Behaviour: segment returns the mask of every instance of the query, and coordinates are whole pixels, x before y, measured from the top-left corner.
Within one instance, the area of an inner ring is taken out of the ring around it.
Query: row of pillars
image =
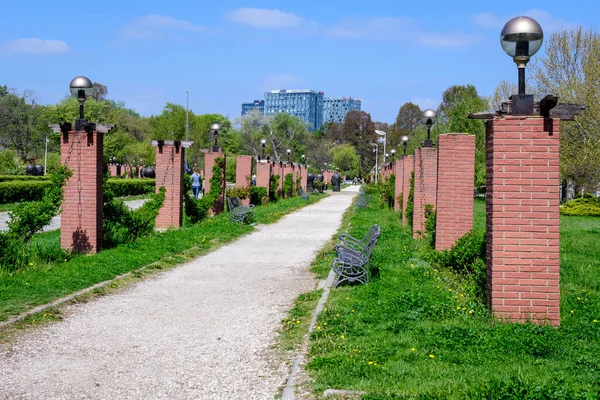
[[[505,116],[489,120],[486,125],[486,212],[487,243],[486,252],[488,301],[494,314],[499,318],[514,321],[531,321],[558,325],[560,320],[559,269],[559,134],[560,120],[535,117]],[[396,211],[402,203],[402,221],[406,224],[406,207],[408,203],[411,173],[414,173],[414,197],[413,234],[417,239],[424,231],[426,205],[431,204],[436,211],[436,250],[450,249],[459,238],[473,228],[473,213],[475,148],[475,136],[463,134],[439,135],[437,148],[425,147],[416,150],[414,155],[406,156],[392,164],[383,167],[381,173],[384,179],[394,173],[396,177]]]

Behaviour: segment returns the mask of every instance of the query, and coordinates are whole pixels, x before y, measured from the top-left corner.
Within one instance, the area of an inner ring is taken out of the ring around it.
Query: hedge
[[[560,207],[560,215],[577,216],[600,216],[600,198],[589,196],[585,196],[587,197],[578,198],[568,202]]]
[[[51,181],[47,179],[43,180],[37,180],[15,180],[0,182],[0,204],[28,201],[37,201],[41,199],[45,188],[51,185]],[[147,194],[155,192],[155,179],[122,179],[117,178],[109,179],[105,184],[105,190],[111,190],[116,197],[130,196]]]
[[[51,179],[51,175],[45,176],[39,176],[17,175],[0,175],[0,182],[17,181],[42,181],[49,180]]]

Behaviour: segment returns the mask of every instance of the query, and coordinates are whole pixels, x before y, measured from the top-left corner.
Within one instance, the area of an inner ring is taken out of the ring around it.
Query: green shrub
[[[326,185],[325,186],[324,182],[317,180],[316,179],[313,183],[313,189],[318,192],[322,194],[324,190]]]
[[[256,205],[260,205],[264,204],[268,201],[268,197],[267,188],[263,187],[253,186],[250,189],[250,203]]]
[[[407,224],[412,231],[413,227],[414,207],[414,182],[415,184],[414,177],[414,172],[415,171],[411,172],[411,177],[409,181],[410,185],[410,187],[407,205],[406,210],[406,214]]]
[[[25,173],[26,166],[20,159],[16,152],[12,150],[0,150],[0,175],[24,175]]]
[[[381,187],[381,197],[387,204],[389,208],[394,208],[395,188],[395,180],[396,178],[394,173],[390,177],[386,178],[384,182],[380,183]]]
[[[398,196],[396,200],[398,205],[398,210],[399,218],[402,219],[403,209],[403,192],[401,192]]]
[[[435,262],[441,267],[447,268],[463,274],[473,274],[478,272],[476,262],[479,260],[485,260],[486,243],[484,235],[470,231],[459,239],[451,249],[442,251],[436,253]]]
[[[432,204],[426,204],[424,212],[425,220],[425,226],[426,240],[430,247],[435,248],[436,232],[436,211]]]
[[[236,187],[232,188],[228,188],[226,191],[226,195],[228,198],[232,197],[236,197],[240,199],[245,199],[249,197],[251,191],[250,187],[244,187],[242,188]]]
[[[156,189],[156,179],[127,179],[111,178],[104,181],[104,191],[110,191],[115,197],[134,196],[155,193]]]
[[[293,174],[289,173],[285,175],[283,185],[283,193],[284,197],[292,197],[294,187],[293,180]]]
[[[278,191],[280,175],[271,175],[270,179],[269,196],[269,201],[271,202],[275,202],[278,200],[279,196]]]
[[[600,198],[588,195],[583,197],[572,200],[561,206],[560,207],[560,215],[577,216],[600,216]]]
[[[210,180],[210,191],[201,198],[196,200],[191,191],[191,180],[188,179],[184,180],[185,191],[184,198],[184,206],[186,215],[192,223],[196,223],[206,218],[210,209],[215,206],[215,202],[221,197],[221,191],[223,168],[225,165],[225,160],[220,157],[216,157],[212,172],[212,176]]]
[[[0,204],[19,202],[40,201],[46,189],[53,185],[50,180],[36,180],[28,181],[14,180],[10,181],[0,182]]]
[[[47,181],[51,180],[51,176],[49,175],[43,176],[39,176],[17,175],[0,175],[0,182],[19,181]]]

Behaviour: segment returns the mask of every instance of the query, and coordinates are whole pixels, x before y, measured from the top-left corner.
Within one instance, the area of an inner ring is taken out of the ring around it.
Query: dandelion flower
[[[370,361],[369,360],[368,365],[373,365],[373,363],[374,362]]]
[[[324,322],[323,325],[327,325],[327,322]]]
[[[459,306],[458,305],[457,310],[460,310],[462,308]]]
[[[431,355],[430,353],[429,358],[434,359],[435,357],[432,353]]]
[[[570,313],[574,313],[574,310],[571,310]]]
[[[344,299],[348,301],[350,299],[347,297]]]
[[[354,311],[356,310],[351,310],[352,313],[356,312]]]
[[[467,313],[472,314],[474,313],[474,310],[468,310],[470,311]]]
[[[411,350],[413,353],[416,349],[415,348],[411,348]]]
[[[598,323],[598,320],[595,319],[594,321],[593,319],[593,323]]]
[[[340,315],[341,314],[336,314],[336,317],[339,317]]]
[[[341,335],[341,337],[340,335],[341,339],[345,339],[345,335]]]
[[[577,297],[577,300],[580,301],[581,300],[580,297]]]
[[[358,350],[356,349],[352,350],[355,352],[358,352]]]
[[[441,287],[439,285],[435,287],[439,289]]]
[[[31,266],[33,266],[33,263],[31,262],[28,264]]]
[[[317,326],[317,330],[320,330],[321,328],[321,326]]]

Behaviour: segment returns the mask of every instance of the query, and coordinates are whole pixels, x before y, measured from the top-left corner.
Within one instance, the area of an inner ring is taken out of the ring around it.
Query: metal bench
[[[359,208],[365,208],[368,204],[369,198],[370,200],[370,195],[367,195],[363,193],[361,193],[358,198],[356,202],[356,207]]]
[[[230,216],[231,221],[240,223],[247,222],[251,222],[253,217],[253,209],[254,205],[245,206],[241,202],[239,198],[235,197],[229,197],[227,199]]]
[[[306,192],[301,188],[300,187],[299,192],[300,197],[306,200],[308,200],[310,198],[310,194]]]
[[[343,234],[338,237],[343,241],[334,247],[338,255],[332,262],[332,268],[337,275],[336,279],[333,286],[336,287],[342,282],[353,283],[357,282],[364,284],[368,283],[369,279],[369,265],[371,256],[375,245],[380,235],[380,226],[374,225],[365,235],[361,240],[347,234]]]

